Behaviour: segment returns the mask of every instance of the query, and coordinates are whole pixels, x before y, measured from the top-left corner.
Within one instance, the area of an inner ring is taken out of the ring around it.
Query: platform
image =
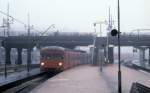
[[[87,66],[82,66],[76,67],[72,69],[70,69],[61,73],[54,77],[48,80],[44,83],[39,86],[32,91],[30,92],[33,93],[110,93],[109,87],[108,87],[106,82],[103,77],[100,76],[99,68],[94,66],[86,65]]]
[[[118,89],[118,82],[117,73],[118,69],[117,64],[113,65],[110,65],[106,66],[103,68],[103,72],[100,72],[100,71],[99,67],[88,65],[76,67],[63,72],[51,78],[35,88],[29,93],[117,93]],[[142,71],[136,70],[123,66],[122,67],[122,87],[123,93],[129,93],[131,86],[133,82],[137,82],[148,85],[150,84],[150,74]]]

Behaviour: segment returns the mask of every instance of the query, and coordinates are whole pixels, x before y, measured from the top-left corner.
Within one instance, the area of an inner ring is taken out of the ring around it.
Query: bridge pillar
[[[5,62],[8,66],[9,65],[11,64],[10,55],[11,48],[5,48]]]
[[[18,65],[22,64],[22,48],[17,48],[18,55],[18,59],[17,64],[20,64]]]
[[[108,50],[108,63],[114,63],[114,47],[109,47]]]
[[[27,51],[27,70],[29,73],[31,62],[31,54],[32,48],[28,48]]]
[[[139,51],[140,62],[141,66],[145,67],[145,48],[140,48]]]
[[[102,71],[103,66],[106,60],[105,53],[104,53],[106,48],[104,47],[100,47],[98,51],[99,51],[98,54],[98,64],[100,67],[100,71]]]
[[[94,51],[92,50],[95,48],[91,47],[90,48],[90,62],[92,65],[93,61],[93,55]]]
[[[106,48],[108,47],[104,47],[104,58],[105,56],[104,61],[107,62],[107,49]]]
[[[98,57],[98,49],[97,46],[94,50],[93,57],[93,65],[97,65]]]
[[[94,49],[93,58],[93,65],[95,65],[102,66],[105,61],[105,47],[97,47]]]

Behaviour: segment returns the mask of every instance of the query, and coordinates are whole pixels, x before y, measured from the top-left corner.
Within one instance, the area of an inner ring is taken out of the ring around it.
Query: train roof
[[[65,51],[65,48],[57,46],[47,46],[45,47],[44,47],[40,50],[50,49],[54,50],[58,50]]]
[[[62,47],[58,46],[48,46],[44,47],[40,50],[42,51],[43,50],[50,49],[54,50],[67,51],[72,51],[76,52],[87,53],[85,51],[79,50],[75,50]]]

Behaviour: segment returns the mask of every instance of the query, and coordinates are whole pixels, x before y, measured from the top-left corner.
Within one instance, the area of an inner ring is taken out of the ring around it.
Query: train
[[[89,58],[87,53],[85,51],[77,50],[68,49],[63,47],[53,46],[46,46],[48,47],[43,47],[40,51],[41,58],[40,59],[40,69],[43,71],[63,71],[70,68],[83,64],[87,64],[88,62],[88,58]]]

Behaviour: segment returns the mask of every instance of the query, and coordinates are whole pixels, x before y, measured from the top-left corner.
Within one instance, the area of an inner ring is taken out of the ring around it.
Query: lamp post
[[[95,29],[96,23],[93,24],[94,28],[94,34],[95,32],[94,39],[94,44],[92,54],[92,63],[94,66],[94,62],[95,60],[94,61],[95,50],[95,46],[97,34],[96,33],[96,27]]]
[[[100,35],[98,36],[102,37],[102,24],[107,24],[107,23],[106,19],[105,21],[95,22],[94,25],[95,28],[96,24],[99,24],[100,26]]]
[[[102,21],[94,23],[94,28],[96,33],[96,28],[95,30],[96,24],[98,24],[100,25],[100,33],[99,37],[102,37],[102,24],[107,24],[107,21]],[[100,71],[102,71],[102,66],[103,64],[102,59],[102,55],[99,56],[101,56],[100,59],[101,59],[100,62],[101,60],[100,65]],[[95,50],[95,45],[96,39],[95,37],[94,44],[94,49],[93,54]],[[98,53],[100,53],[100,50],[98,50]]]
[[[117,4],[118,2],[118,31],[115,29],[114,28],[111,32],[111,35],[114,36],[118,35],[118,93],[122,93],[122,87],[121,74],[121,67],[120,54],[120,1],[118,0]]]
[[[120,55],[120,0],[118,0],[118,93],[122,93],[122,88],[121,75],[121,68]]]

